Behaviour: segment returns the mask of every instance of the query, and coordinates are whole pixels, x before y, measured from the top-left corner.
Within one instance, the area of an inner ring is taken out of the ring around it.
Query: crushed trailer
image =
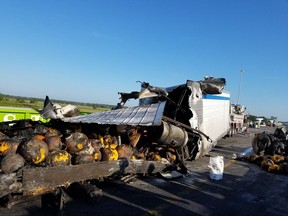
[[[62,108],[53,104],[47,96],[43,108],[40,113],[43,118],[50,118],[48,122],[17,121],[0,124],[0,153],[1,161],[0,184],[0,198],[6,201],[15,195],[26,196],[44,195],[70,187],[73,183],[88,184],[93,180],[101,181],[111,178],[117,178],[132,174],[151,175],[176,171],[181,174],[188,173],[184,162],[195,160],[210,152],[219,140],[230,131],[230,92],[223,90],[227,80],[221,78],[205,77],[204,81],[194,81],[188,80],[183,84],[166,88],[155,87],[145,82],[141,82],[141,90],[129,93],[119,93],[121,101],[112,110],[84,115],[80,115],[75,107]],[[133,107],[125,107],[125,102],[130,99],[139,99],[139,106]]]

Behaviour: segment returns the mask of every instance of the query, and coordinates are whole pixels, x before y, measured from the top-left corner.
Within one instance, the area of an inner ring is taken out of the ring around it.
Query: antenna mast
[[[238,93],[237,104],[239,104],[240,93],[241,89],[242,79],[243,74],[243,70],[241,70],[240,73],[240,77],[239,88]]]

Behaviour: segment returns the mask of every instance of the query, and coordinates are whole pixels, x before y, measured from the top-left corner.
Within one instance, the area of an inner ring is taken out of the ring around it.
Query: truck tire
[[[262,154],[271,146],[272,142],[272,137],[267,134],[263,133],[260,133],[255,135],[252,141],[252,146],[254,153],[258,155]]]

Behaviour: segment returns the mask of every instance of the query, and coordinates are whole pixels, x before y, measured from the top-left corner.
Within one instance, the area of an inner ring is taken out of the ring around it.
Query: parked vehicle
[[[244,131],[246,128],[245,122],[246,118],[246,112],[245,114],[246,108],[246,107],[242,105],[236,104],[231,104],[231,120],[230,131],[229,135],[232,136],[237,133],[240,132]]]
[[[17,120],[30,119],[34,121],[41,121],[45,120],[41,117],[40,112],[31,108],[14,107],[10,107],[0,106],[0,122],[4,122],[13,121]]]
[[[265,123],[263,118],[256,118],[256,119],[253,124],[254,124],[255,128],[258,128],[262,126],[266,126],[266,123]]]

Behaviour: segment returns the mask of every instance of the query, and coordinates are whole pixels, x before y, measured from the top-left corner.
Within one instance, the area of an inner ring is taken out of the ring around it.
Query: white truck
[[[230,118],[231,116],[231,122],[229,135],[232,136],[237,133],[240,132],[244,131],[246,129],[245,122],[246,115],[245,110],[246,112],[246,107],[242,105],[236,104],[231,104],[231,113]]]

